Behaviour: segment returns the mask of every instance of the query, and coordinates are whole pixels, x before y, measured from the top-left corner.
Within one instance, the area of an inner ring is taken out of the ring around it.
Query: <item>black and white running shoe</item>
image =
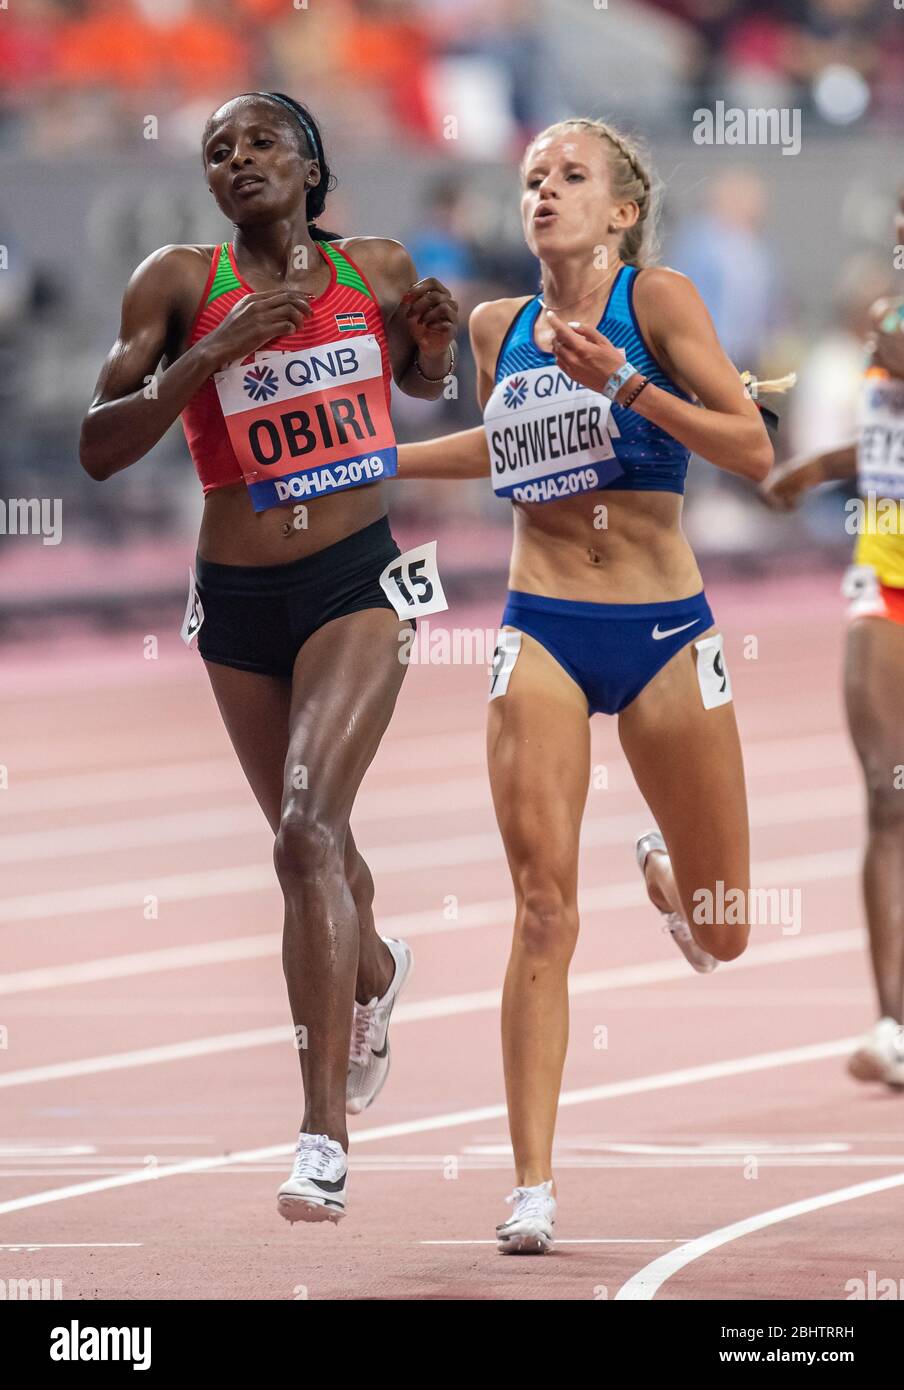
[[[350,1114],[359,1114],[373,1103],[388,1078],[391,1057],[388,1033],[390,1019],[394,1005],[412,970],[412,952],[405,942],[397,939],[383,938],[394,960],[395,972],[385,995],[366,1004],[354,1003],[347,1082],[346,1112]]]
[[[303,1132],[299,1134],[292,1174],[278,1191],[278,1210],[283,1217],[293,1223],[297,1221],[316,1222],[329,1221],[336,1223],[344,1216],[347,1173],[347,1157],[340,1143],[322,1134],[308,1134]]]

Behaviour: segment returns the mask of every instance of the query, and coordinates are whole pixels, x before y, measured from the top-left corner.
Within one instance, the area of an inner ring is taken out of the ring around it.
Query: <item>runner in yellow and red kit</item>
[[[863,870],[863,890],[880,1018],[848,1061],[849,1071],[859,1080],[904,1087],[904,727],[904,301],[881,301],[874,306],[856,440],[819,454],[793,459],[776,469],[763,486],[764,497],[779,510],[793,507],[808,489],[825,482],[857,477],[859,497],[848,504],[847,528],[857,535],[854,560],[843,582],[850,615],[845,661],[845,696],[849,729],[863,770],[868,802],[868,837]],[[897,223],[897,242],[904,242],[904,196],[902,192]]]

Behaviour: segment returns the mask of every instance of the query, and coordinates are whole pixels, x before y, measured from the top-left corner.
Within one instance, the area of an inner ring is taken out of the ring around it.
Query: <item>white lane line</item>
[[[13,864],[63,858],[107,854],[111,851],[177,844],[190,845],[259,834],[262,844],[269,844],[269,832],[257,806],[250,802],[227,806],[105,823],[7,834],[0,843],[0,863]],[[384,826],[389,818],[428,817],[433,813],[490,808],[485,778],[462,781],[407,786],[362,794],[355,806],[354,825],[374,821]],[[752,798],[749,807],[752,825],[833,819],[859,813],[860,785],[853,781],[839,785]],[[373,867],[385,873],[409,867],[432,867],[438,864],[460,863],[462,852],[484,860],[499,852],[499,835],[496,829],[469,836],[447,837],[405,844],[403,858],[398,843],[370,848],[366,854]],[[589,844],[611,844],[631,837],[642,813],[637,810],[586,818],[581,840]]]
[[[261,934],[100,958],[69,964],[36,968],[0,975],[0,996],[115,978],[279,955],[281,948],[281,933]],[[513,908],[511,895],[498,899],[459,905],[457,918],[447,920],[440,907],[378,918],[381,932],[404,938],[511,924]],[[862,861],[858,851],[851,850],[805,857],[796,856],[765,861],[756,865],[756,877],[770,884],[789,880],[797,885],[850,876]],[[812,936],[786,937],[774,945],[751,948],[732,969],[760,960],[750,952],[775,951],[774,961],[860,949],[865,938],[858,928]],[[620,884],[603,885],[580,891],[581,917],[597,912],[642,906],[648,901],[639,877]],[[685,963],[673,960],[622,969],[642,972],[632,983],[642,984],[657,980],[687,977]]]
[[[187,845],[240,837],[245,841],[256,834],[265,846],[273,839],[257,804],[248,800],[214,808],[131,819],[121,817],[114,822],[94,823],[8,834],[0,842],[0,863],[14,864],[61,858],[100,855],[119,850],[178,844]],[[434,814],[483,808],[489,812],[489,792],[486,777],[397,787],[378,792],[362,793],[355,805],[355,826],[375,822],[385,825],[387,819],[424,818]]]
[[[184,1042],[28,1068],[0,1075],[0,1088],[4,1089],[88,1075],[94,1075],[209,1055],[275,1044],[294,1045],[294,1033],[288,1025],[206,1037]]]
[[[56,1145],[2,1144],[0,1148],[0,1163],[10,1158],[19,1159],[37,1158],[43,1161],[53,1158],[67,1159],[73,1157],[98,1154],[97,1146],[89,1144]]]
[[[117,979],[213,964],[220,964],[272,956],[279,952],[281,939],[277,932],[257,935],[113,956],[58,966],[42,967],[0,975],[0,997],[102,980]]]
[[[131,807],[142,801],[198,794],[207,797],[215,791],[246,789],[238,764],[232,755],[154,765],[131,765],[104,771],[14,780],[0,802],[0,816],[76,808],[83,811],[87,808],[125,801]],[[745,769],[748,777],[855,766],[847,744],[838,732],[796,738],[745,740]],[[465,749],[465,738],[475,746],[482,761],[484,752],[477,727],[466,735],[449,735],[448,763],[460,766]],[[619,763],[609,768],[610,789],[634,787],[626,768]],[[485,774],[460,785],[480,787],[484,796],[481,804],[488,804],[488,782]],[[386,750],[408,752],[404,741],[391,735]],[[366,782],[360,797],[370,794]],[[373,791],[374,800],[387,793]],[[450,789],[458,784],[446,783]]]
[[[103,911],[126,909],[140,912],[147,894],[155,894],[160,902],[195,901],[201,899],[233,896],[240,893],[259,893],[268,889],[278,891],[272,868],[260,863],[250,865],[163,876],[153,876],[78,889],[73,888],[8,898],[0,902],[0,923],[14,923],[47,919],[58,920],[68,916],[91,915]]]
[[[581,1159],[566,1157],[555,1159],[556,1171],[578,1171],[595,1173],[652,1171],[674,1173],[680,1171],[727,1170],[743,1174],[747,1161],[739,1157],[732,1159],[665,1160],[601,1158]],[[840,1158],[770,1159],[752,1153],[748,1158],[756,1159],[760,1169],[804,1170],[833,1168],[853,1171],[859,1168],[898,1167],[904,1162],[904,1156],[898,1153],[854,1156]],[[40,1167],[0,1170],[0,1180],[49,1178],[55,1180],[96,1177],[140,1170],[141,1166],[131,1162],[111,1162],[105,1163]],[[369,1173],[443,1172],[449,1157],[438,1155],[418,1162],[375,1159],[371,1161],[358,1154],[354,1162],[357,1179]],[[264,1163],[225,1166],[213,1171],[210,1176],[226,1177],[238,1175],[283,1174],[285,1160],[281,1158]],[[470,1173],[511,1172],[512,1158],[462,1160],[457,1154],[459,1171]],[[177,1161],[161,1159],[161,1163]]]
[[[45,812],[73,808],[84,810],[92,806],[124,801],[133,806],[140,801],[194,794],[207,795],[229,789],[237,792],[243,785],[242,775],[235,758],[226,756],[156,765],[134,765],[106,771],[16,779],[15,771],[6,795],[0,799],[0,815],[15,815],[35,811]]]
[[[860,1039],[844,1038],[818,1044],[732,1059],[699,1067],[685,1068],[562,1093],[559,1106],[571,1106],[692,1084],[844,1055]],[[0,1216],[86,1195],[168,1178],[215,1170],[237,1163],[255,1163],[292,1155],[295,1149],[294,1142],[185,1161],[167,1166],[150,1166],[145,1170],[44,1191],[0,1202]],[[504,1103],[461,1110],[351,1132],[352,1145],[466,1126],[504,1118],[507,1112]]]
[[[97,772],[67,773],[53,766],[54,758],[47,758],[47,775],[29,775],[29,769],[12,758],[9,770],[9,786],[0,800],[0,816],[27,810],[62,809],[122,800],[132,805],[137,800],[160,795],[177,797],[192,791],[204,792],[211,783],[218,788],[232,787],[237,791],[247,789],[241,769],[228,748],[222,756],[153,765],[127,764]],[[434,768],[451,767],[460,771],[464,765],[483,766],[485,760],[481,726],[477,723],[461,731],[437,732],[433,735],[391,735],[372,766],[378,773],[387,756],[397,763]]]
[[[275,1044],[294,1044],[294,1033],[288,1024],[221,1035],[209,1036],[156,1047],[70,1060],[0,1074],[0,1089],[105,1072]],[[574,998],[594,993],[689,979],[686,962],[673,959],[575,974],[569,979],[569,995]],[[853,930],[750,947],[732,966],[732,970],[746,969],[862,949],[862,933]],[[443,1019],[498,1009],[501,1004],[500,987],[466,993],[433,997],[401,1003],[392,1012],[396,1024],[433,1019]]]
[[[688,1265],[722,1246],[753,1232],[838,1204],[855,1200],[904,1185],[904,1173],[883,1177],[784,1205],[727,1225],[689,1242],[651,1262],[636,1273],[620,1287],[615,1296],[616,1300],[629,1301],[651,1300],[670,1277]]]
[[[260,835],[262,846],[270,844],[270,834],[257,805],[244,803],[200,810],[56,829],[48,828],[4,836],[0,843],[0,863],[14,865],[53,859],[107,855],[116,851],[177,844],[181,846]],[[431,814],[480,809],[489,813],[489,793],[484,779],[406,786],[361,796],[355,806],[354,826],[375,822],[384,827],[389,819],[416,817],[428,824]],[[752,798],[748,806],[752,825],[759,826],[841,818],[860,814],[861,784],[851,781],[839,785]],[[494,829],[473,835],[418,841],[372,847],[365,852],[372,868],[383,873],[462,863],[462,855],[479,862],[500,854],[499,833]],[[590,845],[614,844],[631,838],[645,812],[636,810],[585,819],[581,842]]]
[[[272,864],[259,862],[253,864],[167,875],[150,873],[142,878],[76,889],[72,888],[8,898],[0,902],[0,923],[53,919],[117,909],[142,910],[146,895],[154,895],[159,902],[193,901],[246,893],[279,892]],[[366,857],[376,876],[492,862],[502,856],[499,833],[495,831],[410,844],[364,847]],[[750,822],[754,827],[853,817],[859,814],[852,790],[841,795],[838,788],[813,792],[766,798],[750,802]],[[625,849],[640,828],[649,824],[649,814],[641,809],[624,815],[588,819],[581,833],[582,850],[616,844]],[[850,872],[858,868],[863,858],[860,850],[848,849],[794,857],[780,862],[789,864],[788,881],[797,883],[795,865],[800,864],[805,874],[809,865],[836,860]],[[758,878],[763,874],[762,866],[756,865]]]
[[[704,1155],[731,1155],[735,1157],[753,1155],[764,1158],[774,1156],[820,1154],[847,1154],[852,1146],[848,1142],[826,1141],[811,1143],[786,1143],[781,1141],[734,1140],[697,1144],[627,1143],[607,1143],[599,1145],[599,1150],[619,1154],[663,1156],[692,1157]]]
[[[137,1242],[100,1242],[66,1243],[34,1243],[23,1242],[16,1244],[0,1244],[0,1248],[13,1252],[21,1251],[28,1252],[47,1249],[124,1248],[141,1248],[143,1243]]]
[[[681,1238],[658,1238],[569,1238],[565,1239],[556,1237],[555,1246],[576,1245],[638,1245],[671,1244]],[[448,1239],[446,1240],[423,1240],[416,1243],[421,1246],[495,1246],[498,1242],[488,1239]]]
[[[826,1141],[807,1143],[791,1143],[752,1138],[745,1140],[731,1140],[694,1144],[683,1144],[566,1140],[557,1142],[555,1157],[557,1165],[566,1156],[560,1152],[560,1144],[586,1155],[588,1150],[598,1155],[615,1154],[696,1158],[702,1156],[760,1157],[811,1154],[848,1154],[852,1148],[850,1142]],[[477,1143],[463,1147],[462,1154],[468,1156],[513,1158],[513,1152],[510,1143]]]

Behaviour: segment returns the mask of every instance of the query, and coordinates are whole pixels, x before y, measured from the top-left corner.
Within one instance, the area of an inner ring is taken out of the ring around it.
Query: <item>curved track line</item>
[[[904,1185],[904,1172],[884,1178],[872,1180],[781,1206],[717,1229],[666,1253],[642,1268],[617,1291],[615,1300],[630,1301],[652,1300],[661,1287],[671,1276],[691,1263],[718,1248],[745,1235],[817,1210]]]
[[[843,1055],[860,1039],[845,1038],[838,1040],[640,1077],[562,1093],[559,1106],[570,1106],[697,1083],[719,1078]],[[219,1168],[236,1163],[251,1163],[277,1157],[287,1157],[294,1152],[294,1144],[280,1144],[213,1157],[203,1158],[37,1193],[0,1203],[0,1216],[33,1207],[125,1186]],[[352,1145],[466,1125],[505,1117],[507,1112],[504,1103],[351,1132]]]

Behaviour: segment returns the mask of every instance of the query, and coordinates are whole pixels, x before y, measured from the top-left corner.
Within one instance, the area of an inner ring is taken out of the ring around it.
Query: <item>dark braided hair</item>
[[[326,160],[321,133],[315,117],[304,105],[286,94],[272,91],[262,92],[241,93],[240,96],[265,99],[280,105],[294,118],[290,125],[304,139],[299,141],[299,151],[307,158],[316,159],[320,167],[321,175],[319,183],[306,191],[306,215],[311,238],[316,241],[330,241],[343,239],[341,235],[323,230],[314,225],[317,218],[324,212],[327,194],[335,188],[336,180],[330,169]]]

